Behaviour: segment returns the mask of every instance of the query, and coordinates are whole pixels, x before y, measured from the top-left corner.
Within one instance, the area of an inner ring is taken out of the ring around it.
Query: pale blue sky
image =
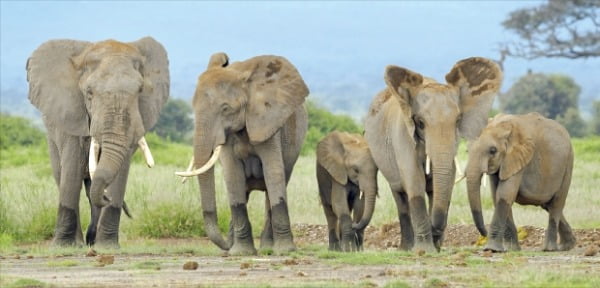
[[[400,65],[440,80],[456,61],[471,56],[482,56],[498,59],[498,43],[516,38],[500,26],[509,12],[519,8],[537,6],[540,1],[432,1],[370,2],[231,2],[147,1],[123,2],[95,1],[29,1],[11,2],[1,1],[0,45],[2,90],[26,91],[25,70],[26,59],[37,46],[50,39],[63,38],[97,41],[109,38],[125,41],[134,41],[149,34],[162,43],[169,54],[172,84],[172,97],[191,98],[198,74],[202,72],[210,55],[218,50],[228,53],[233,62],[261,54],[276,54],[284,56],[297,66],[315,97],[330,106],[335,105],[326,101],[329,95],[342,93],[362,99],[355,111],[360,111],[383,85],[383,68],[389,64]],[[600,59],[572,60],[543,59],[531,61],[509,58],[505,63],[505,90],[530,68],[537,72],[562,73],[572,76],[583,88],[582,97],[600,97],[600,84],[596,84]]]

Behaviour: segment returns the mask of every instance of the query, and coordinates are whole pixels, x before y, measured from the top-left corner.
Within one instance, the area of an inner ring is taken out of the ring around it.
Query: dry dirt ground
[[[378,287],[388,285],[392,287],[446,287],[519,286],[524,283],[536,287],[556,283],[561,286],[600,285],[600,257],[597,252],[600,247],[600,229],[575,230],[578,246],[569,252],[538,253],[543,237],[543,229],[524,227],[528,235],[521,242],[523,252],[492,254],[486,253],[472,244],[479,238],[474,227],[455,225],[448,227],[443,251],[438,255],[418,255],[407,252],[398,252],[399,231],[398,224],[367,228],[365,252],[346,254],[327,252],[325,247],[327,242],[326,226],[299,224],[294,227],[295,239],[300,251],[287,256],[262,255],[245,257],[219,256],[205,256],[187,252],[175,253],[114,253],[110,255],[85,255],[87,249],[81,248],[81,254],[38,256],[25,253],[0,255],[0,284],[7,285],[22,278],[35,279],[29,287],[36,287],[37,283],[58,287],[176,287],[233,286],[254,287],[258,286],[321,287],[342,286]],[[158,241],[162,245],[168,246],[187,245],[214,245],[205,239],[166,239]],[[197,263],[196,270],[184,270],[184,263]],[[24,285],[30,282],[16,282]],[[577,279],[587,279],[582,283]]]

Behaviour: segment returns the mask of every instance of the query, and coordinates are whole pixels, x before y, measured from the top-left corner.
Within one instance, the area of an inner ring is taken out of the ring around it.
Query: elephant
[[[361,135],[344,132],[334,131],[323,138],[317,145],[317,162],[316,169],[320,198],[327,220],[329,235],[329,250],[355,251],[362,250],[364,231],[371,219],[374,211],[376,197],[378,192],[377,181],[377,174],[378,170],[365,139]],[[352,212],[357,225],[353,229],[350,214]]]
[[[456,170],[453,160],[456,155],[459,138],[474,139],[486,125],[489,111],[502,82],[502,71],[494,61],[479,57],[473,57],[458,61],[445,77],[447,84],[441,84],[408,69],[392,65],[385,67],[384,79],[387,87],[373,99],[365,120],[365,137],[377,166],[388,182],[397,206],[401,231],[401,249],[407,250],[433,252],[441,248]],[[429,211],[426,206],[425,195],[429,197]]]
[[[94,43],[76,40],[51,40],[40,45],[27,60],[26,68],[29,85],[29,100],[41,112],[47,132],[47,139],[53,175],[59,191],[59,206],[52,244],[60,246],[83,244],[83,238],[80,221],[79,204],[82,182],[91,206],[91,221],[86,234],[86,244],[119,248],[119,226],[131,156],[140,145],[149,166],[154,166],[154,161],[144,138],[145,133],[155,125],[162,107],[169,97],[169,71],[167,54],[162,45],[149,36],[129,43],[107,40]]]
[[[540,206],[550,214],[543,247],[543,251],[570,250],[575,246],[576,240],[569,225],[564,216],[563,212],[572,176],[574,153],[567,130],[554,120],[548,119],[535,112],[523,115],[514,115],[502,114],[496,115],[482,132],[479,138],[470,145],[466,173],[468,196],[474,222],[481,235],[488,236],[482,215],[480,193],[481,180],[483,173],[488,174],[492,197],[495,207],[488,240],[484,249],[496,252],[504,252],[503,239],[510,250],[520,250],[511,207],[514,202],[524,205],[533,205]],[[557,229],[560,236],[560,245],[557,244]]]
[[[266,191],[266,208],[264,229],[261,235],[261,249],[270,249],[277,254],[284,254],[295,250],[288,211],[286,187],[301,149],[308,126],[307,113],[303,104],[309,92],[308,88],[297,69],[285,57],[269,55],[258,56],[239,62],[230,63],[227,54],[221,52],[212,55],[206,70],[199,76],[193,102],[195,118],[194,147],[194,157],[188,171],[175,173],[180,176],[187,177],[197,176],[201,194],[201,204],[207,236],[211,241],[231,255],[252,255],[257,253],[253,243],[251,223],[248,218],[247,205],[249,194],[252,190]],[[217,160],[221,162],[231,211],[230,240],[226,242],[218,229],[215,196],[214,165]]]

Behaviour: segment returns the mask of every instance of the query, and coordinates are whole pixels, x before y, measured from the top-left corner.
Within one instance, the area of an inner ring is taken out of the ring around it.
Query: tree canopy
[[[330,132],[334,130],[356,133],[361,133],[362,129],[350,116],[344,115],[336,115],[332,113],[324,108],[320,107],[312,101],[308,101],[306,105],[308,114],[308,130],[304,142],[301,153],[305,155],[315,150],[318,142],[326,136]]]
[[[546,3],[535,7],[521,9],[511,12],[508,17],[502,24],[504,28],[517,34],[521,41],[514,43],[505,43],[501,51],[502,59],[505,55],[530,59],[542,57],[559,58],[583,58],[600,56],[600,0],[550,0]]]
[[[151,131],[153,131],[162,138],[177,142],[189,142],[191,136],[193,132],[194,125],[193,118],[193,111],[191,106],[187,101],[180,99],[176,99],[170,98],[162,110],[158,122]]]
[[[17,147],[38,145],[43,142],[44,142],[45,138],[44,132],[40,129],[34,126],[29,119],[17,116],[11,116],[4,113],[0,113],[0,149],[6,149],[13,146]]]
[[[578,107],[578,100],[581,89],[573,79],[564,75],[554,74],[530,73],[520,78],[506,93],[500,95],[500,99],[501,110],[506,113],[515,114],[525,114],[531,112],[537,112],[546,117],[551,119],[555,119],[569,130],[571,136],[578,137],[584,136],[586,132],[586,128],[585,123],[580,115]]]

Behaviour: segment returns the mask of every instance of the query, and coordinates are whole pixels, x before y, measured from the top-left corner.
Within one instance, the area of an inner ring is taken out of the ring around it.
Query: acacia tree
[[[548,2],[536,7],[521,9],[511,12],[509,16],[502,24],[504,28],[517,34],[521,41],[514,43],[505,43],[501,49],[501,62],[507,56],[531,59],[542,57],[555,58],[584,58],[600,56],[600,0],[549,0]]]

